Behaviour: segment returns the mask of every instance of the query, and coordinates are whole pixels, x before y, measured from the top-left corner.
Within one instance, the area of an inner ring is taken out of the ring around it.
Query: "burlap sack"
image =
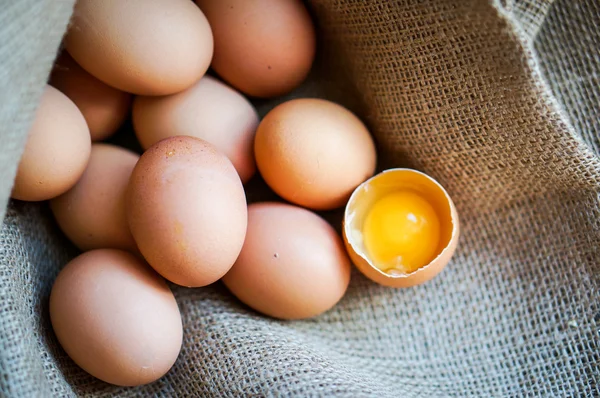
[[[424,171],[441,181],[456,201],[464,231],[456,256],[443,273],[426,285],[400,291],[377,286],[354,271],[348,293],[335,309],[318,318],[300,322],[280,322],[257,315],[233,299],[221,284],[201,289],[173,288],[183,314],[185,333],[183,350],[172,372],[156,383],[131,390],[103,384],[77,368],[59,347],[48,323],[47,299],[54,277],[76,252],[57,229],[45,204],[10,203],[2,226],[0,256],[0,392],[7,396],[230,396],[237,395],[408,396],[599,396],[600,328],[600,105],[600,8],[597,1],[543,0],[468,1],[464,0],[310,0],[321,37],[320,56],[312,78],[295,96],[318,95],[348,105],[367,122],[379,145],[383,166],[410,166]],[[1,0],[0,15],[0,206],[4,209],[25,136],[72,9],[73,0]],[[259,103],[263,115],[274,103]],[[252,200],[264,198],[264,194],[251,192]],[[338,223],[339,212],[330,215]]]

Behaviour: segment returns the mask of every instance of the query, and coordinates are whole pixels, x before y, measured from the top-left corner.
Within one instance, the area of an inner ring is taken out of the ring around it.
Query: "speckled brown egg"
[[[83,251],[100,248],[114,248],[137,252],[136,244],[129,230],[125,209],[125,195],[131,173],[139,158],[137,154],[123,148],[108,144],[95,143],[92,147],[90,159],[85,172],[75,186],[62,195],[51,200],[50,204],[54,215],[61,229],[74,244]]]
[[[53,286],[50,298],[50,317],[54,331],[61,345],[67,353],[79,366],[92,375],[106,382],[122,386],[135,386],[153,382],[167,373],[177,359],[182,343],[182,322],[177,303],[165,281],[141,260],[126,252],[112,249],[102,249],[87,252],[70,261],[60,273]]]
[[[187,90],[170,96],[154,97],[136,97],[133,108],[133,121],[136,134],[143,148],[147,148],[164,138],[177,135],[188,135],[203,139],[214,145],[230,159],[244,183],[252,177],[256,170],[253,146],[255,132],[259,121],[257,113],[251,103],[238,92],[213,77],[206,76]]]
[[[223,281],[230,291],[247,305],[264,314],[280,319],[298,319],[316,316],[332,308],[344,295],[350,280],[350,263],[341,239],[327,222],[309,210],[283,203],[265,202],[250,205],[248,209],[248,230],[246,240],[240,255],[232,269],[224,276]]]
[[[141,253],[155,270],[174,283],[191,287],[205,286],[218,280],[231,268],[241,249],[246,232],[247,220],[247,209],[243,185],[231,162],[212,145],[203,140],[187,136],[177,136],[162,140],[151,147],[141,156],[131,176],[127,197],[127,214],[131,231]]]
[[[127,117],[131,102],[131,95],[108,85],[91,75],[78,65],[67,52],[63,52],[55,63],[50,80],[50,84],[69,97],[77,106],[83,115],[88,125],[92,141],[100,141],[107,138],[117,131]]]
[[[17,173],[11,195],[11,198],[28,201],[40,201],[53,198],[65,192],[73,186],[84,172],[90,155],[91,145],[89,130],[83,116],[75,104],[61,92],[50,86],[46,86],[36,113],[33,124],[29,131],[26,145],[19,164]]]
[[[203,76],[210,64],[213,52],[213,39],[210,27],[202,12],[190,0],[79,0],[76,4],[70,28],[66,37],[66,47],[71,56],[86,70],[100,80],[123,91],[144,95],[163,95],[175,93],[189,87]]]
[[[314,27],[309,14],[301,0],[195,0],[209,21],[214,34],[215,48],[212,68],[227,82],[246,94],[257,97],[273,97],[285,94],[298,86],[306,77],[314,60],[316,44]]]
[[[344,205],[355,188],[373,174],[376,166],[376,153],[374,143],[367,129],[357,116],[342,106],[326,100],[305,98],[292,100],[277,106],[267,114],[258,127],[255,139],[255,155],[258,168],[264,179],[275,192],[290,202],[316,210],[333,209]]]

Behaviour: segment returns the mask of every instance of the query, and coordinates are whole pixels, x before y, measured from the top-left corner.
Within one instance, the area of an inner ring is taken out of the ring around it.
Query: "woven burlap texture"
[[[319,58],[311,78],[294,96],[321,96],[345,104],[364,119],[378,143],[382,167],[407,166],[422,170],[440,181],[455,200],[462,221],[462,236],[456,256],[441,275],[423,286],[399,290],[377,286],[354,270],[348,292],[336,308],[315,319],[284,323],[260,316],[235,300],[220,283],[201,289],[173,288],[183,316],[185,334],[182,352],[174,368],[159,382],[133,389],[110,386],[82,372],[60,348],[49,325],[47,302],[53,280],[63,265],[77,253],[58,230],[45,204],[10,203],[0,237],[0,394],[8,396],[239,396],[243,395],[439,397],[452,396],[599,396],[600,386],[600,159],[599,8],[596,1],[343,0],[313,0],[308,2],[320,33]],[[3,0],[0,15],[0,200],[6,200],[28,127],[72,9],[73,0]],[[248,193],[252,201],[271,196],[259,190]],[[263,115],[275,102],[256,103]],[[339,226],[339,211],[326,215]]]

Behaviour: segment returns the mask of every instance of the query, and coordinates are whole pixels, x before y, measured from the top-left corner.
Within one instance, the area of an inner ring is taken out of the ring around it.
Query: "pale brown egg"
[[[202,77],[210,65],[213,52],[213,41],[211,29],[202,12],[190,0],[79,0],[76,4],[71,25],[66,38],[66,47],[71,56],[87,71],[104,82],[123,91],[144,95],[163,95],[170,94],[186,89]]]
[[[343,231],[345,244],[352,261],[365,276],[382,285],[393,287],[408,287],[424,283],[436,276],[448,264],[456,249],[460,233],[459,218],[455,207],[449,195],[439,183],[423,173],[409,169],[390,169],[376,175],[359,186],[354,192],[349,200],[345,210]]]
[[[261,122],[257,130],[255,141],[255,153],[258,169],[269,186],[278,194],[288,201],[308,208],[320,210],[331,209],[343,206],[355,188],[373,174],[376,166],[376,150],[372,139],[364,124],[352,113],[343,107],[329,101],[318,99],[296,99],[284,103],[271,110]]]
[[[114,248],[137,252],[137,248],[129,229],[125,208],[125,196],[131,173],[139,158],[137,154],[123,148],[108,144],[97,143],[92,145],[91,156],[86,169],[81,178],[74,187],[62,195],[51,200],[50,205],[58,224],[67,237],[82,251],[101,248]]]
[[[154,97],[137,96],[133,108],[133,124],[138,139],[143,148],[147,148],[162,139],[177,135],[188,135],[203,139],[214,145],[230,159],[244,184],[252,177],[256,170],[253,146],[255,132],[259,122],[258,115],[250,102],[238,92],[213,77],[207,76],[188,89],[170,96]]]
[[[66,51],[55,62],[50,80],[50,84],[69,97],[77,106],[83,115],[88,125],[92,141],[100,141],[107,138],[117,131],[127,117],[131,102],[131,94],[116,89],[95,78],[78,65]]]
[[[301,0],[195,0],[209,21],[213,31],[215,46],[212,68],[227,82],[246,94],[257,97],[275,97],[289,92],[298,86],[307,76],[315,57],[316,41],[315,30],[309,14]]]
[[[238,259],[230,271],[223,277],[223,281],[230,291],[247,305],[264,314],[280,319],[300,319],[316,316],[330,309],[343,297],[350,280],[350,263],[341,239],[326,221],[308,210],[288,204],[269,202],[251,204],[248,209],[248,232],[243,248]]]
[[[60,344],[75,363],[92,375],[106,382],[122,386],[135,386],[153,382],[167,373],[177,359],[182,343],[182,321],[176,300],[163,279],[141,260],[126,252],[112,249],[101,249],[87,252],[75,258],[65,266],[54,283],[50,297],[50,315],[52,326]]]
[[[36,113],[33,124],[29,131],[26,145],[20,161],[11,196],[15,199],[29,201],[40,201],[53,198],[65,192],[73,186],[84,172],[90,155],[91,145],[89,130],[83,116],[75,104],[67,97],[56,89],[50,86],[46,86]]]
[[[231,268],[239,253],[245,238],[247,222],[247,208],[243,186],[231,162],[212,145],[205,141],[190,136],[178,136],[165,139],[152,146],[141,156],[131,176],[127,197],[127,214],[131,231],[141,253],[154,269],[169,280],[180,285],[191,287],[205,286],[218,280]]]

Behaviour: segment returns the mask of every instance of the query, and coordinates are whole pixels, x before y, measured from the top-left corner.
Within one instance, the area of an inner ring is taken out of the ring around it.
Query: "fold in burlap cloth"
[[[600,157],[600,7],[595,0],[411,1],[310,0],[309,4],[321,34],[320,56],[310,80],[294,96],[324,96],[350,107],[367,122],[380,148],[382,167],[407,166],[419,169],[439,180],[453,196],[462,219],[463,233],[457,254],[442,274],[423,286],[401,290],[378,287],[354,271],[348,293],[335,309],[318,318],[300,322],[279,322],[259,316],[236,301],[220,284],[202,289],[173,288],[183,315],[185,333],[183,350],[174,368],[160,382],[134,389],[122,389],[99,382],[79,369],[60,348],[49,326],[47,300],[52,283],[59,270],[76,252],[57,229],[45,204],[10,203],[6,213],[0,241],[0,392],[8,396],[90,395],[161,396],[236,395],[460,396],[597,396],[600,358]],[[73,0],[3,0],[0,14],[0,207],[4,208],[29,125],[72,10]],[[257,103],[263,115],[274,103]],[[252,199],[264,197],[261,193],[250,193]]]

